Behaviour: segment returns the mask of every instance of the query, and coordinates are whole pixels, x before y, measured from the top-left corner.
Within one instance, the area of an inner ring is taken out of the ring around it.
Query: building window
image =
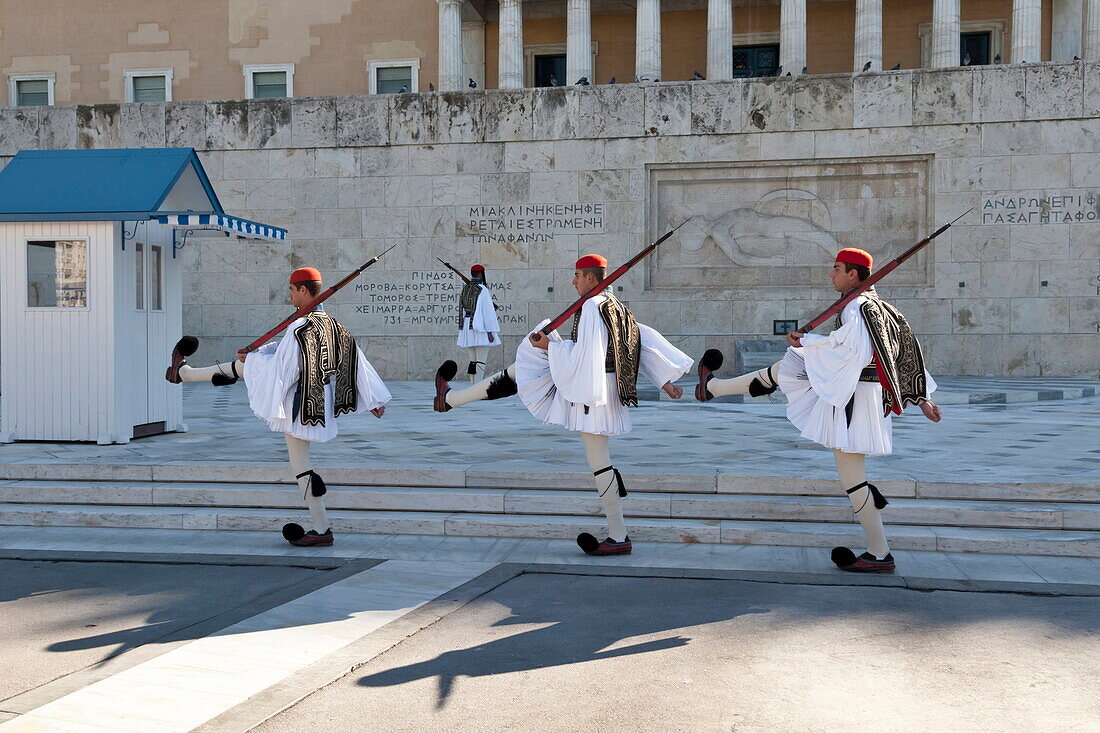
[[[135,309],[140,310],[145,310],[145,267],[144,244],[140,242],[134,242],[135,260]]]
[[[1008,25],[1007,19],[992,19],[990,20],[965,20],[960,22],[960,54],[959,63],[965,66],[966,56],[970,55],[970,65],[999,64],[1004,55],[1006,46],[1005,41]],[[926,22],[918,25],[918,34],[921,41],[921,67],[926,68],[930,67],[932,54],[931,48],[932,24]],[[888,60],[884,58],[884,67]]]
[[[419,59],[396,59],[398,60],[370,61],[368,70],[369,76],[369,93],[374,94],[381,94],[411,92],[419,92],[419,79],[420,63]]]
[[[245,66],[244,70],[246,86],[246,97],[252,99],[293,97],[293,82],[294,64],[284,64],[282,65],[261,65]]]
[[[733,78],[775,76],[779,66],[779,44],[757,44],[733,46]]]
[[[28,308],[87,308],[87,241],[79,240],[51,241],[27,241],[27,275],[28,281],[27,302]]]
[[[534,87],[562,86],[568,83],[565,79],[566,73],[566,54],[546,54],[534,56]]]
[[[173,69],[150,69],[148,70],[124,70],[125,88],[125,102],[161,102],[172,101],[172,91]]]
[[[44,106],[54,104],[54,94],[55,74],[19,74],[9,76],[9,101],[14,106]]]
[[[149,291],[150,308],[155,311],[164,310],[163,297],[163,247],[151,244],[149,254],[150,274]]]
[[[991,33],[987,32],[965,33],[961,34],[960,53],[960,65],[964,66],[971,65],[987,65],[991,63],[991,58],[989,52],[991,44]]]

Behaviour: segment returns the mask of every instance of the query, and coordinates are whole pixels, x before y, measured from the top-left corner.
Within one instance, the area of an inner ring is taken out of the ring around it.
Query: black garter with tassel
[[[880,510],[884,509],[889,503],[876,486],[865,481],[845,491],[849,495],[866,486],[869,490],[870,495],[873,499],[875,507]],[[858,514],[866,506],[866,500],[861,508],[854,512]]]
[[[626,497],[627,493],[623,479],[620,472],[612,466],[609,466],[592,473],[594,476],[598,476],[608,471],[613,471],[617,485],[617,489],[619,497]]]
[[[308,488],[314,497],[319,497],[327,494],[327,487],[324,481],[318,474],[311,470],[308,470],[297,475],[296,480],[306,476],[310,476]]]

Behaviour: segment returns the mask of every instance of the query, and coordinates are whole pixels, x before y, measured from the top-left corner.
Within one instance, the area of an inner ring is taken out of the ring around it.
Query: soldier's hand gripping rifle
[[[907,260],[916,254],[933,240],[970,212],[971,208],[952,221],[944,225],[917,243],[900,255],[873,273],[865,280],[861,282],[851,291],[845,294],[820,314],[809,321],[797,331],[805,334],[824,323],[841,311],[850,303]],[[891,384],[879,362],[877,353],[874,355],[874,361],[880,382],[884,388],[894,395],[893,410],[896,414],[902,414],[901,402],[897,397],[895,385]]]
[[[561,314],[541,329],[541,333],[548,335],[581,309],[585,301],[598,294],[604,290],[651,253],[689,220],[691,218],[685,220],[645,248],[605,278],[587,293],[583,295]]]
[[[396,246],[394,245],[365,263],[347,275],[337,283],[319,294],[307,304],[298,309],[272,329],[242,349],[237,353],[251,353],[284,330],[297,319],[307,314],[359,276],[362,272],[370,267]]]

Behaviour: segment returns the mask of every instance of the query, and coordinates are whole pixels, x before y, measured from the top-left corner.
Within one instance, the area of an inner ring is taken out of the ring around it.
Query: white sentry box
[[[164,380],[169,355],[182,330],[181,260],[174,253],[190,230],[201,229],[208,235],[285,240],[285,230],[225,215],[193,149],[154,149],[144,150],[22,151],[0,174],[0,443],[21,440],[121,443],[149,435],[184,430],[181,388]]]

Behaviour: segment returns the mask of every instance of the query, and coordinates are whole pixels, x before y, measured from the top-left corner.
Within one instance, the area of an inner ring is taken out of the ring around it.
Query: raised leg
[[[519,390],[514,378],[516,373],[514,364],[505,369],[475,383],[465,389],[455,390],[450,388],[449,383],[454,377],[458,369],[453,361],[448,361],[437,370],[435,408],[438,413],[476,401],[498,399],[516,394]]]
[[[778,373],[779,361],[769,367],[739,376],[727,379],[712,378],[706,384],[706,389],[712,397],[740,394],[749,394],[754,397],[762,396],[774,392],[778,386],[776,379]]]

